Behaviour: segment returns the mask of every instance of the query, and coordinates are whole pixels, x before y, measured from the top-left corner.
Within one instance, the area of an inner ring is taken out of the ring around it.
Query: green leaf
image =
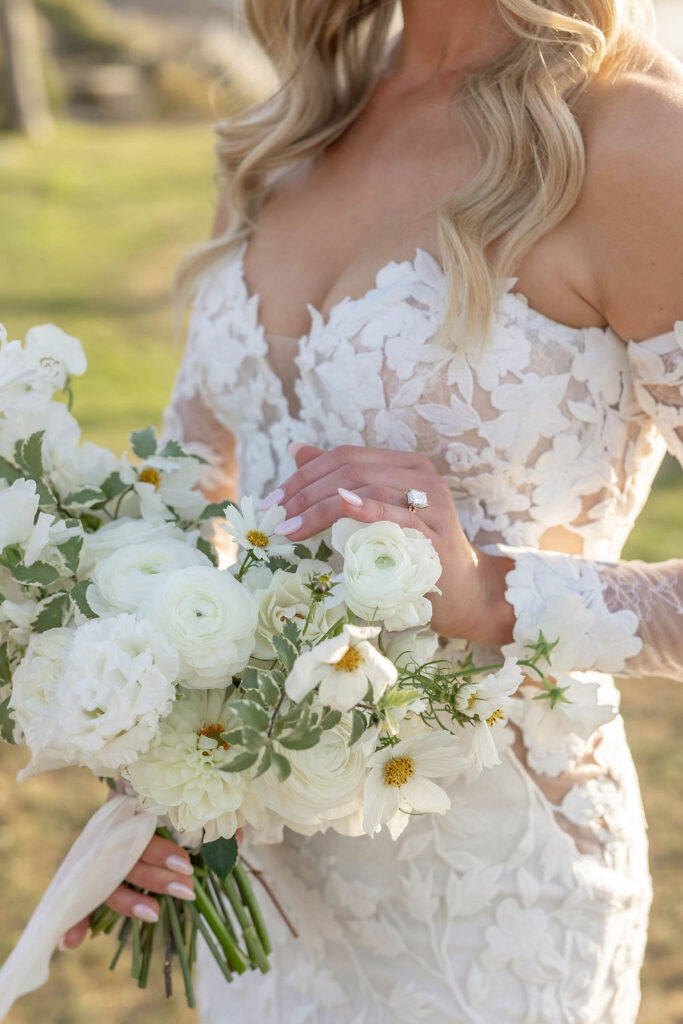
[[[10,485],[23,476],[16,466],[0,455],[0,478],[6,480]]]
[[[11,669],[7,653],[7,644],[6,642],[0,645],[0,684],[9,684],[11,681]]]
[[[307,546],[302,543],[297,543],[294,548],[294,555],[300,559],[312,559],[313,556],[311,550]]]
[[[275,634],[271,639],[272,644],[276,651],[280,660],[284,666],[287,672],[290,672],[298,656],[297,648],[283,635],[279,634]]]
[[[70,538],[64,543],[59,546],[59,550],[63,558],[68,571],[74,574],[77,572],[81,551],[83,544],[83,536],[75,536]]]
[[[328,561],[333,556],[333,550],[328,546],[324,540],[322,539],[314,556],[316,560]]]
[[[63,499],[63,505],[69,508],[76,506],[86,508],[105,503],[109,500],[107,495],[101,488],[87,486],[70,493]]]
[[[238,716],[242,724],[263,732],[267,730],[270,720],[268,713],[258,704],[254,700],[239,699],[231,702],[229,706],[232,711]]]
[[[300,636],[300,630],[296,622],[292,617],[286,620],[283,629],[283,636],[298,648]]]
[[[274,573],[278,568],[288,572],[296,572],[296,565],[282,556],[277,555],[269,557],[267,564],[270,571]]]
[[[237,861],[238,847],[236,837],[228,839],[222,838],[208,843],[204,842],[201,848],[201,853],[208,868],[222,880],[226,879],[233,869]]]
[[[275,683],[269,673],[262,671],[258,671],[258,689],[266,704],[273,706],[277,703],[281,695],[280,687]]]
[[[171,439],[166,442],[166,443],[160,453],[159,453],[161,457],[169,458],[182,457],[188,457],[185,451],[177,440]]]
[[[322,733],[322,729],[318,726],[309,730],[303,734],[293,731],[287,735],[278,737],[278,742],[287,749],[300,750],[308,749],[317,745],[320,740]]]
[[[258,751],[254,752],[250,751],[245,751],[237,755],[220,767],[219,771],[232,772],[239,772],[247,770],[255,763],[258,758]]]
[[[352,709],[352,728],[349,740],[349,747],[354,745],[360,738],[367,729],[367,722],[365,717],[361,711],[356,708]]]
[[[16,543],[5,547],[0,553],[0,563],[12,570],[21,563],[23,555],[21,548]]]
[[[13,573],[15,580],[21,583],[46,586],[56,581],[60,575],[57,569],[47,563],[40,561],[35,561],[31,566],[19,565],[14,568]]]
[[[126,489],[128,485],[124,483],[118,471],[113,471],[104,481],[101,485],[101,489],[108,499],[110,500],[120,495]]]
[[[10,700],[10,695],[0,703],[0,737],[7,743],[14,743],[14,730],[15,724],[9,704]]]
[[[217,517],[224,517],[226,509],[231,506],[235,507],[235,503],[227,499],[217,503],[211,503],[205,506],[199,518],[200,520],[204,520]]]
[[[155,454],[157,450],[157,442],[154,427],[150,426],[148,428],[132,432],[130,436],[131,447],[135,455],[142,459],[148,458]]]
[[[45,431],[37,431],[25,440],[17,442],[15,446],[15,456],[21,467],[27,471],[28,475],[34,478],[42,478],[44,471],[42,456],[42,445]]]
[[[320,722],[320,728],[324,731],[334,728],[340,721],[342,716],[342,712],[335,709],[329,709],[323,716]]]
[[[242,689],[258,689],[258,671],[253,667],[249,666],[244,669],[240,683]]]
[[[261,749],[266,741],[265,733],[249,726],[244,725],[241,730],[241,742],[244,747],[251,751],[257,751]]]
[[[272,749],[268,746],[264,750],[262,759],[254,776],[256,778],[265,773],[271,765]]]
[[[43,605],[37,616],[33,619],[32,626],[33,631],[39,633],[53,628],[60,627],[64,624],[65,617],[70,607],[70,599],[68,594],[58,594]]]
[[[75,584],[68,595],[80,612],[88,619],[96,618],[97,616],[89,606],[86,595],[88,587],[92,585],[92,581],[88,578]]]
[[[270,756],[271,766],[275,771],[280,781],[283,782],[288,778],[292,770],[290,761],[283,755],[271,750]]]
[[[218,563],[218,559],[214,548],[210,541],[202,537],[199,537],[196,542],[197,549],[205,555],[206,555],[215,567]]]

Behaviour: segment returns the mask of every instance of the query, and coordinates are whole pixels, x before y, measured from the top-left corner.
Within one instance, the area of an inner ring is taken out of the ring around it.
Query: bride
[[[470,783],[451,783],[451,811],[416,819],[399,840],[322,835],[244,836],[251,855],[270,874],[300,934],[295,941],[275,918],[277,953],[273,972],[225,985],[206,958],[199,985],[204,1024],[374,1024],[428,1020],[444,1024],[628,1024],[636,1019],[650,893],[644,821],[637,780],[616,706],[613,675],[683,677],[683,563],[619,562],[621,548],[645,499],[666,446],[683,458],[683,308],[683,78],[680,67],[649,39],[649,0],[402,0],[403,31],[390,38],[395,0],[246,0],[246,21],[278,69],[282,88],[267,104],[218,128],[218,154],[224,179],[213,239],[184,262],[179,291],[195,298],[187,348],[167,417],[167,431],[211,458],[206,493],[218,500],[240,488],[286,508],[281,532],[301,542],[343,516],[418,526],[433,540],[445,569],[433,619],[445,653],[468,648],[479,665],[499,659],[501,646],[560,636],[552,665],[571,702],[562,707],[577,729],[567,742],[543,728],[532,686],[521,687],[497,764]],[[183,851],[156,838],[128,880],[148,890],[191,896],[191,869]],[[123,886],[110,899],[116,910],[154,919],[157,901]],[[428,506],[409,512],[406,491],[424,490]],[[83,923],[64,938],[73,947],[85,933]]]

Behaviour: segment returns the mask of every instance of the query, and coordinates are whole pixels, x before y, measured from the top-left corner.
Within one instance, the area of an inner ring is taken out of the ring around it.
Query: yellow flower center
[[[400,787],[406,783],[415,773],[414,760],[410,757],[400,757],[389,760],[384,769],[384,783],[389,786]]]
[[[200,731],[201,735],[213,740],[221,747],[225,750],[228,750],[231,745],[222,739],[222,735],[225,731],[225,727],[220,723],[212,723],[207,725],[205,724]]]
[[[148,465],[147,467],[143,468],[139,474],[139,481],[145,483],[149,483],[153,485],[155,489],[159,489],[161,482],[161,474],[159,470]]]
[[[269,537],[264,533],[256,529],[248,530],[247,538],[252,547],[257,547],[264,548],[268,546],[269,542]]]
[[[469,711],[474,703],[476,699],[476,691],[473,691],[470,695],[467,703],[466,710]]]
[[[335,671],[341,671],[352,672],[357,669],[363,660],[362,656],[355,647],[349,647],[342,657],[335,663]]]
[[[502,708],[497,708],[486,720],[487,724],[492,728],[496,721],[503,720],[504,718],[504,714]]]

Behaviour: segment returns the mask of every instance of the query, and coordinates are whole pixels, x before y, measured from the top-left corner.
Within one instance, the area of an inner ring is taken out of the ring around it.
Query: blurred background
[[[244,107],[272,88],[271,72],[242,30],[237,2],[209,0],[0,0],[0,317],[12,337],[21,337],[30,325],[50,319],[83,340],[89,360],[87,384],[76,387],[76,410],[88,438],[122,451],[130,428],[159,422],[183,348],[173,339],[170,282],[179,256],[209,233],[215,198],[211,123]],[[623,683],[623,707],[649,819],[655,894],[640,1024],[683,1024],[683,805],[680,800],[683,771],[683,688],[662,679]],[[65,771],[42,776],[17,786],[14,775],[26,759],[24,751],[0,747],[0,863],[4,880],[0,906],[0,961],[4,960],[74,837],[105,796],[104,788],[85,771]],[[110,974],[111,939],[89,940],[78,953],[56,955],[49,985],[22,1000],[8,1016],[8,1024],[155,1024],[165,1020],[187,1024],[195,1020],[179,993],[170,1005],[163,999],[160,975],[143,994],[127,978],[123,962]],[[683,480],[679,467],[668,458],[625,551],[625,557],[658,560],[681,556],[683,549]],[[683,59],[683,0],[657,0],[660,41]]]

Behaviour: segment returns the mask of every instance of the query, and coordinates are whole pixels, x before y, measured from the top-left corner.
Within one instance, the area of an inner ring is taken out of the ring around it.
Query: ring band
[[[408,505],[408,509],[413,512],[419,509],[423,509],[427,508],[429,503],[426,492],[411,488],[406,492],[406,497]]]

